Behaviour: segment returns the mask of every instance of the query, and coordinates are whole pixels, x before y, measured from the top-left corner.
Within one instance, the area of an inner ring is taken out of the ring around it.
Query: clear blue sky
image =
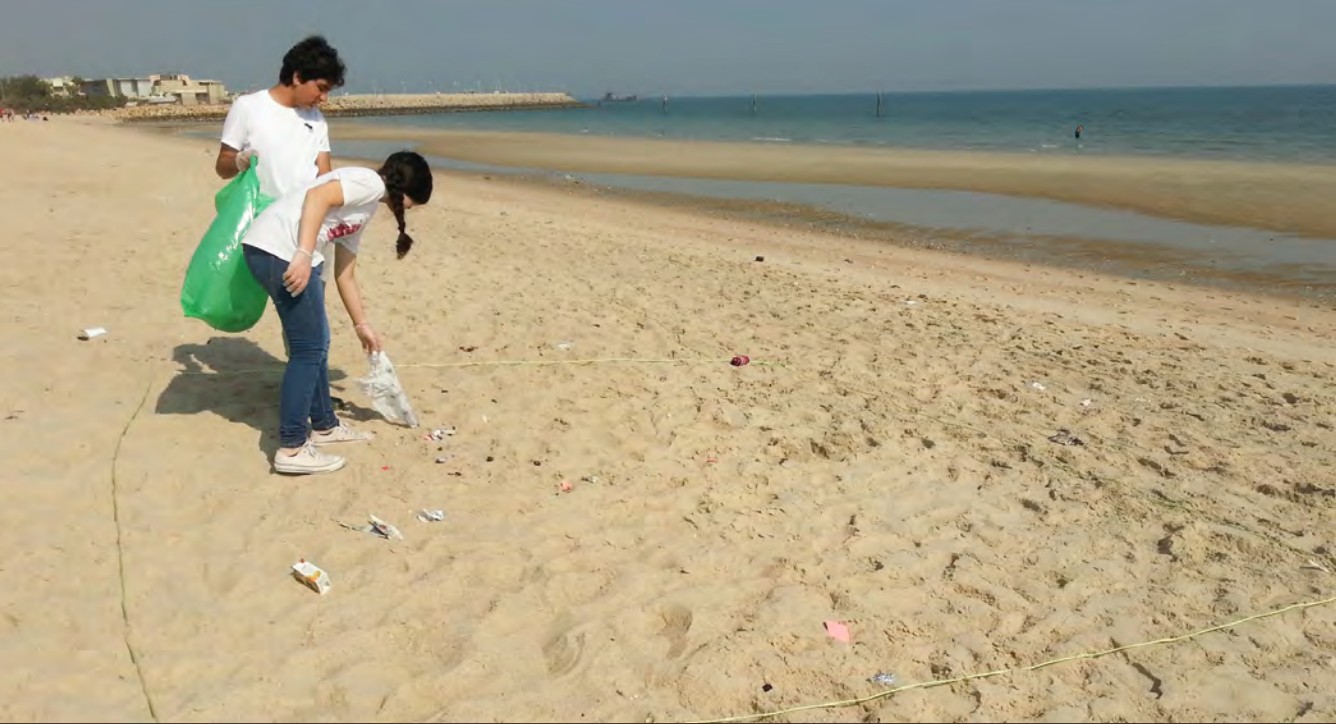
[[[1124,86],[1336,83],[1336,0],[270,0],[0,0],[0,75],[22,74],[100,76],[176,72],[221,80],[236,91],[272,85],[284,50],[307,33],[323,32],[342,53],[349,67],[348,91],[558,90],[589,98],[604,92],[687,95]]]

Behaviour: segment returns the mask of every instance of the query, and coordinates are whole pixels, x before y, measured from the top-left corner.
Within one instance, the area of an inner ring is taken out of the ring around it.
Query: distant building
[[[130,77],[113,79],[116,90],[116,95],[128,98],[146,98],[152,94],[154,83],[152,77]]]
[[[131,99],[138,99],[147,98],[153,94],[154,78],[147,77],[138,77],[107,78],[85,81],[82,87],[82,92],[89,97],[119,97]]]
[[[47,78],[42,79],[50,88],[52,97],[69,97],[81,93],[81,89],[74,87],[73,76],[61,76],[57,77]]]
[[[144,101],[150,103],[175,103],[188,106],[225,103],[228,99],[226,89],[219,80],[193,80],[185,74],[153,74],[144,77],[110,78],[86,81],[80,90],[83,94],[92,97],[114,97],[125,98],[133,102]]]
[[[226,102],[228,98],[224,84],[215,80],[192,80],[189,76],[182,74],[174,74],[160,76],[154,86],[155,95],[174,97],[179,104],[186,105],[217,104]]]
[[[115,83],[110,79],[98,79],[96,80],[86,80],[80,89],[83,94],[89,97],[112,97],[116,95]]]

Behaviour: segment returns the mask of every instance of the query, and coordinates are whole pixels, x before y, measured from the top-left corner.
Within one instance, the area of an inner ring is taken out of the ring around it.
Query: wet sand
[[[1245,226],[1320,238],[1336,238],[1336,217],[1327,208],[1336,195],[1336,168],[1318,165],[1246,163],[1164,158],[1057,156],[756,144],[716,143],[541,134],[464,131],[380,126],[352,121],[333,121],[331,135],[344,140],[413,140],[422,153],[478,163],[592,173],[621,173],[739,180],[832,183],[912,188],[960,190],[1033,197],[1130,210],[1156,216],[1212,224]]]
[[[625,199],[645,204],[732,219],[770,227],[781,233],[804,229],[845,238],[879,242],[904,247],[954,252],[982,259],[993,259],[1126,277],[1132,279],[1197,285],[1263,295],[1307,300],[1330,306],[1336,303],[1336,245],[1323,263],[1297,266],[1267,257],[1275,251],[1251,246],[1247,259],[1230,258],[1227,250],[1217,249],[1204,253],[1170,243],[1129,242],[1118,236],[1120,224],[1093,226],[1083,234],[1009,233],[1003,230],[950,228],[871,220],[816,205],[678,192],[653,191],[589,182],[583,178],[530,172],[505,175],[508,182],[563,189],[566,193],[590,198]],[[1309,240],[1303,243],[1320,246],[1309,253],[1318,257],[1330,240]],[[464,175],[488,179],[496,174],[481,172]]]

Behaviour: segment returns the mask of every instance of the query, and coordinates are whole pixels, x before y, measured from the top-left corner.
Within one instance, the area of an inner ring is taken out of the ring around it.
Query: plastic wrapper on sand
[[[418,421],[408,398],[399,381],[393,365],[387,355],[382,351],[371,353],[368,357],[370,368],[368,375],[357,380],[362,390],[372,402],[373,408],[384,416],[388,421],[412,427],[418,427]]]

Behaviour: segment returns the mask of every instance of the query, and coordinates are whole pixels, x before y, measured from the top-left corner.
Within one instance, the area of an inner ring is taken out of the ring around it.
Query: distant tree
[[[10,102],[14,102],[18,100],[38,100],[50,97],[51,89],[47,83],[35,75],[23,75],[0,78],[0,97]]]
[[[82,96],[58,97],[53,95],[49,84],[37,77],[29,76],[0,77],[0,105],[21,112],[70,112],[78,110],[96,110],[117,108],[125,105],[126,99],[118,97],[88,97]]]

